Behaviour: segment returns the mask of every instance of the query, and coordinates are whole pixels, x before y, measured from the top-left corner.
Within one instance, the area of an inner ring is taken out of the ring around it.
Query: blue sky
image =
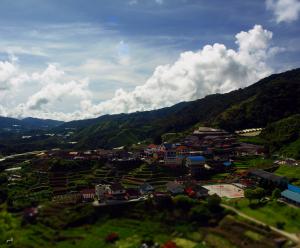
[[[129,112],[152,109],[169,106],[178,102],[197,99],[211,93],[228,91],[235,88],[244,87],[269,74],[293,68],[300,67],[300,22],[299,18],[300,6],[299,0],[254,0],[250,1],[230,0],[78,0],[24,0],[20,1],[0,0],[0,115],[20,117],[31,116],[69,120],[87,118],[109,113]],[[216,42],[221,46],[213,46]]]

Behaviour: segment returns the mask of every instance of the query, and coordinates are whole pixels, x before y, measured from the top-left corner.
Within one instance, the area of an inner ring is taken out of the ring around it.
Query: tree
[[[281,190],[277,188],[273,190],[272,195],[272,199],[277,199],[281,197]]]
[[[0,189],[0,204],[1,204],[6,201],[7,197],[7,191],[3,189]]]
[[[255,199],[259,200],[260,201],[265,195],[265,190],[262,188],[259,187],[254,190],[255,194],[253,195],[255,195]]]
[[[255,192],[251,189],[247,189],[244,191],[244,195],[249,201],[250,204],[254,198],[254,193],[252,192]]]
[[[205,223],[209,220],[210,216],[210,212],[208,208],[206,206],[202,205],[200,205],[193,207],[190,211],[190,217],[192,221],[195,221],[200,222],[204,224]]]
[[[188,197],[183,195],[179,195],[175,197],[174,198],[173,200],[176,207],[184,211],[189,211],[193,205],[194,205],[195,201]]]
[[[259,187],[255,189],[246,189],[244,192],[245,197],[249,200],[249,202],[250,204],[252,200],[256,200],[255,199],[260,201],[265,195],[265,190],[262,188]]]
[[[3,212],[0,212],[0,243],[2,243],[4,242],[11,237],[13,231],[17,226],[16,221],[12,216],[12,215],[5,211],[1,211]]]
[[[220,209],[221,199],[217,194],[213,194],[213,195],[207,197],[207,201],[209,209],[213,210],[211,211],[216,211]]]
[[[7,177],[5,174],[0,174],[0,186],[6,184],[8,182]]]

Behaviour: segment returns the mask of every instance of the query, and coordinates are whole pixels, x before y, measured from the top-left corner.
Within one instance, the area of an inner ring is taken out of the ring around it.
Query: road
[[[10,159],[22,156],[31,155],[33,155],[41,153],[46,151],[47,150],[44,150],[40,151],[34,151],[23,153],[10,155],[2,158],[1,157],[0,162],[7,160],[5,159]]]
[[[113,200],[105,202],[100,202],[102,203],[97,202],[93,202],[93,206],[98,207],[102,206],[119,205],[126,204],[132,202],[138,202],[147,200],[147,197],[143,196],[135,199],[127,200]]]
[[[260,225],[269,226],[271,230],[291,240],[298,245],[296,246],[299,247],[300,247],[300,240],[298,236],[296,234],[287,232],[279,229],[275,227],[268,225],[265,223],[250,216],[249,216],[238,210],[233,207],[223,204],[221,204],[221,206],[234,212],[238,215],[242,217]]]

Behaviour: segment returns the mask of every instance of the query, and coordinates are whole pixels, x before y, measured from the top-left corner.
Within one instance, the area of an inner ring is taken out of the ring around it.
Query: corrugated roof
[[[255,170],[250,171],[250,174],[269,180],[277,182],[284,181],[286,181],[286,178],[281,176],[276,175],[272,173],[259,169]]]
[[[204,161],[205,161],[205,157],[201,156],[190,156],[187,158],[194,162],[198,162],[199,161],[200,162],[201,160],[201,162]]]
[[[300,203],[300,194],[289,190],[286,190],[282,192],[281,195],[286,198],[295,202]]]

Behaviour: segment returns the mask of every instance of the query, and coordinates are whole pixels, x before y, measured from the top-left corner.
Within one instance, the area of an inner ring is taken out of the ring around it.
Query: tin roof
[[[295,202],[300,203],[300,194],[289,190],[286,190],[282,192],[281,195],[282,196],[286,198]]]

